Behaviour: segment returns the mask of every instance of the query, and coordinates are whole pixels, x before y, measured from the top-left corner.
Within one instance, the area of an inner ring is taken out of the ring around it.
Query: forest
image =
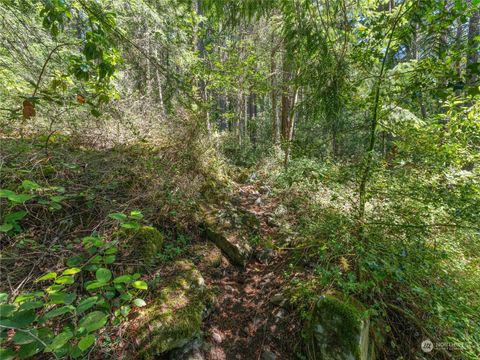
[[[480,359],[480,0],[0,0],[0,359],[341,360]]]

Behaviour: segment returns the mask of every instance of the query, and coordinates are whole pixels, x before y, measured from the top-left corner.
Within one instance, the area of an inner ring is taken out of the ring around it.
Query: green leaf
[[[128,219],[126,215],[122,213],[113,213],[108,215],[111,219],[117,220],[123,222],[127,220]]]
[[[63,284],[70,285],[74,283],[74,277],[72,276],[62,276],[58,278],[55,281],[56,284]]]
[[[52,352],[58,349],[59,349],[69,341],[73,336],[73,334],[71,330],[67,328],[63,328],[65,329],[53,339],[51,343],[45,350],[47,352]]]
[[[16,345],[22,345],[31,343],[35,341],[35,337],[38,337],[38,333],[36,329],[32,329],[28,332],[17,331],[13,337],[12,340]]]
[[[54,196],[50,196],[50,200],[54,202],[60,202],[66,198],[66,196],[56,195]]]
[[[68,305],[53,310],[46,313],[43,317],[44,320],[48,320],[65,314],[71,312],[76,309],[73,306],[69,305]]]
[[[111,271],[105,268],[100,268],[96,270],[96,277],[99,282],[103,282],[105,283],[109,281],[112,277],[112,275]]]
[[[57,292],[49,295],[49,304],[65,304],[67,305],[73,303],[73,302],[76,298],[76,293]]]
[[[65,269],[67,270],[63,271],[62,275],[73,275],[80,272],[81,270],[80,268],[74,267],[73,268]]]
[[[135,210],[130,212],[130,218],[138,220],[142,219],[144,217],[142,213],[139,210]]]
[[[43,281],[46,280],[55,279],[57,276],[56,272],[50,272],[46,274],[35,280],[35,282]]]
[[[27,212],[25,211],[18,211],[16,212],[10,213],[6,215],[4,220],[5,220],[6,223],[13,223],[22,219],[27,215]]]
[[[129,221],[131,222],[124,223],[120,226],[127,229],[139,230],[140,226],[137,222],[133,221]]]
[[[90,334],[89,334],[80,339],[78,346],[81,351],[84,351],[92,346],[95,342],[95,336]]]
[[[115,262],[116,258],[116,256],[114,255],[107,255],[109,256],[104,256],[103,258],[103,262],[106,264],[111,264]]]
[[[118,277],[117,277],[112,281],[115,283],[123,283],[125,284],[131,282],[133,280],[132,276],[128,275],[122,275]]]
[[[19,310],[23,310],[36,309],[41,307],[44,306],[44,302],[42,301],[35,301],[31,302],[24,302],[19,308]]]
[[[33,181],[28,180],[24,180],[22,183],[21,187],[26,190],[35,190],[41,188],[41,186],[35,182]]]
[[[36,292],[21,294],[16,297],[14,302],[16,303],[20,303],[25,301],[28,300],[32,300],[32,299],[44,296],[44,292],[42,291],[36,291]]]
[[[11,230],[13,229],[13,225],[9,223],[5,223],[7,224],[0,225],[0,233],[6,233]]]
[[[14,194],[14,195],[7,196],[9,200],[15,203],[23,203],[32,199],[33,197],[32,195],[26,194]]]
[[[133,304],[138,307],[142,307],[146,306],[146,302],[142,299],[138,298],[133,300]]]
[[[141,290],[147,290],[148,288],[148,286],[146,282],[144,281],[136,281],[132,283],[132,285],[133,287]]]
[[[103,327],[107,323],[108,317],[106,314],[100,311],[94,311],[83,317],[79,322],[79,329],[84,329],[88,333],[99,329]]]
[[[96,281],[92,281],[94,282],[90,282],[85,285],[85,289],[89,291],[90,291],[107,286],[108,284],[108,283]]]
[[[80,255],[79,255],[72,257],[68,259],[66,263],[67,265],[72,267],[80,265],[85,261],[84,257]]]
[[[17,311],[11,318],[3,320],[0,320],[0,323],[4,326],[16,328],[23,328],[29,325],[33,322],[34,322],[36,318],[36,313],[32,310],[23,310],[21,311]]]
[[[35,355],[43,350],[44,348],[43,344],[37,341],[34,341],[34,342],[27,344],[21,346],[17,354],[20,359],[25,359],[33,357]]]
[[[84,312],[94,306],[95,306],[98,300],[98,298],[97,296],[93,296],[80,301],[76,309],[76,313],[79,314],[80,314]]]
[[[8,294],[6,293],[0,293],[0,303],[4,303],[8,301]]]
[[[15,358],[16,354],[13,350],[4,348],[0,348],[0,359],[5,360],[11,360]]]
[[[0,189],[0,198],[8,198],[10,196],[15,195],[15,192],[12,191],[7,189]]]
[[[6,318],[10,316],[17,308],[16,306],[9,304],[1,304],[0,307],[0,318]]]

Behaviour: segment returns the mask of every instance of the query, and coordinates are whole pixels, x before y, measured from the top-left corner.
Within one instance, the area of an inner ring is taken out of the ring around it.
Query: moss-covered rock
[[[162,249],[164,241],[164,236],[156,228],[149,226],[143,226],[138,229],[127,229],[123,228],[114,234],[114,238],[119,241],[120,245],[124,248],[127,255],[128,261],[138,263],[139,266],[149,266],[153,265],[157,255]]]
[[[135,341],[138,345],[139,352],[136,358],[152,359],[171,350],[185,345],[201,335],[201,323],[213,301],[213,295],[205,288],[203,277],[190,261],[176,261],[174,265],[174,275],[161,284],[155,295],[155,300],[145,308],[141,310],[139,316],[135,321]]]
[[[219,211],[215,209],[203,209],[203,213],[202,216],[207,238],[220,248],[232,263],[236,265],[245,266],[253,251],[249,241],[250,228],[244,225],[242,227],[241,222],[230,221],[230,219],[222,217]]]
[[[363,307],[357,302],[352,299],[341,298],[340,296],[324,295],[319,299],[313,312],[311,321],[307,326],[307,344],[308,352],[307,354],[309,359],[333,360],[369,360],[373,359],[373,350],[368,348],[370,344],[369,335],[369,319],[363,317],[364,311]]]
[[[220,266],[222,261],[222,254],[219,248],[215,246],[212,242],[208,241],[203,244],[195,244],[192,248],[192,252],[196,259],[196,263],[198,263],[201,268],[214,268]]]

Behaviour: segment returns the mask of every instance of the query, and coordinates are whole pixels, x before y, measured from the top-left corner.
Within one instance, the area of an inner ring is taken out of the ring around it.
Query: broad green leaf
[[[17,308],[16,306],[9,304],[1,304],[0,307],[0,318],[6,318],[10,316]]]
[[[148,286],[146,282],[144,281],[138,281],[140,280],[133,282],[132,285],[135,288],[143,290],[147,290],[148,288]]]
[[[144,217],[142,213],[138,210],[135,210],[130,212],[130,218],[132,218],[138,220],[142,219]]]
[[[0,198],[8,198],[10,196],[15,195],[15,192],[12,191],[7,189],[0,189]]]
[[[115,262],[116,258],[116,256],[114,255],[107,255],[109,256],[104,256],[103,258],[103,262],[106,264],[113,264]]]
[[[41,188],[41,186],[35,182],[33,181],[28,180],[24,180],[22,183],[21,187],[26,190],[33,190]]]
[[[8,301],[8,294],[6,293],[0,293],[0,303],[4,303]]]
[[[14,194],[14,195],[7,196],[9,200],[15,203],[23,203],[32,199],[33,197],[32,195],[26,194]]]
[[[11,360],[15,358],[16,354],[13,350],[4,348],[0,348],[0,359],[3,360]]]
[[[112,277],[112,275],[111,271],[105,268],[100,268],[96,270],[96,277],[99,282],[103,282],[105,283],[109,281]]]
[[[49,295],[49,304],[64,304],[68,305],[74,302],[77,296],[76,293],[56,292]]]
[[[57,277],[57,273],[55,272],[50,272],[46,274],[35,280],[35,282],[43,281],[46,280],[55,279]]]
[[[127,229],[139,230],[140,226],[137,222],[131,221],[130,222],[124,223],[120,226]]]
[[[89,334],[80,339],[79,343],[78,341],[78,346],[81,351],[84,351],[92,346],[95,342],[95,336],[90,334]]]
[[[89,291],[90,291],[107,286],[108,284],[108,283],[96,281],[94,281],[85,285],[85,289]]]
[[[115,283],[126,283],[124,284],[131,282],[133,280],[132,276],[128,275],[122,275],[118,277],[117,277],[112,281]]]
[[[48,320],[65,314],[71,312],[76,309],[73,306],[69,305],[68,305],[50,311],[46,313],[43,317],[44,320]]]
[[[25,301],[44,296],[44,292],[42,291],[36,291],[36,292],[21,294],[16,297],[14,302],[16,303],[20,303]]]
[[[21,345],[19,350],[17,354],[19,359],[26,359],[31,358],[35,355],[42,351],[44,348],[43,344],[37,341],[35,341],[28,344],[22,345]]]
[[[16,311],[9,319],[1,320],[0,323],[4,326],[16,328],[22,328],[26,327],[36,320],[36,315],[34,311],[34,310],[24,310],[20,311]]]
[[[17,345],[22,345],[31,343],[35,341],[35,337],[38,337],[38,333],[36,329],[32,329],[27,332],[19,331],[16,332],[12,339],[13,342]]]
[[[108,317],[106,314],[100,311],[94,311],[88,314],[80,320],[78,325],[80,329],[84,329],[88,333],[99,329],[103,327],[107,323]]]
[[[73,268],[65,269],[67,270],[63,271],[62,275],[73,275],[80,272],[81,270],[80,268],[74,267]]]
[[[44,306],[44,302],[42,301],[35,301],[31,302],[25,302],[20,305],[19,310],[23,310],[36,309],[41,307]]]
[[[68,259],[66,263],[67,265],[73,267],[81,265],[85,260],[83,256],[79,255],[75,256],[74,256]]]
[[[12,223],[20,220],[24,218],[27,214],[27,212],[25,211],[18,211],[16,212],[10,213],[5,216],[5,222],[8,223]]]
[[[80,301],[76,309],[76,313],[79,314],[80,314],[84,312],[94,306],[95,306],[98,300],[98,298],[97,296],[93,296],[82,300],[83,301]]]
[[[66,328],[64,328],[64,330],[53,339],[51,343],[45,350],[47,352],[52,352],[58,349],[59,349],[69,341],[73,336],[73,334],[70,329]]]
[[[108,215],[111,219],[117,220],[123,222],[127,220],[128,218],[125,214],[121,213],[113,213]]]
[[[142,299],[138,298],[133,300],[133,304],[138,307],[142,307],[146,306],[146,302]]]
[[[55,281],[56,284],[63,284],[70,285],[74,283],[74,277],[72,276],[59,276]]]
[[[6,233],[13,229],[13,225],[9,223],[5,223],[7,224],[0,225],[0,233]]]

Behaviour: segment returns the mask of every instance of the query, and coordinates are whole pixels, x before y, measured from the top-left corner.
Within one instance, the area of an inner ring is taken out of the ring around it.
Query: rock
[[[240,216],[241,220],[239,224],[239,228],[230,226],[224,224],[220,224],[216,221],[218,212],[214,209],[204,209],[203,212],[204,225],[207,237],[219,248],[220,248],[230,261],[236,265],[244,266],[253,252],[248,240],[249,235],[254,227],[251,222],[258,221],[253,214],[245,213]]]
[[[275,315],[274,318],[274,322],[277,323],[281,321],[285,316],[285,311],[284,309],[280,309]]]
[[[263,263],[267,263],[270,260],[275,256],[275,251],[271,249],[261,249],[263,250],[259,250],[255,255],[257,259],[258,260]]]
[[[344,298],[340,296],[328,295],[324,295],[319,299],[313,312],[311,321],[307,326],[307,358],[312,359],[335,360],[370,360],[374,359],[372,346],[369,337],[369,320],[363,318],[364,310],[363,306],[351,298]]]
[[[254,204],[256,205],[260,205],[262,204],[262,200],[261,197],[259,197],[255,200]]]
[[[276,360],[277,358],[276,354],[272,352],[268,351],[263,351],[261,359],[264,360]]]
[[[214,332],[211,333],[211,336],[214,341],[219,344],[223,341],[223,340],[222,336],[218,333],[214,331]]]
[[[174,349],[181,348],[188,344],[193,340],[201,336],[201,322],[214,302],[214,298],[204,285],[204,280],[200,273],[190,261],[176,261],[173,266],[173,276],[160,284],[160,288],[156,291],[153,302],[140,310],[137,318],[132,321],[132,327],[130,333],[135,337],[134,341],[138,344],[139,351],[138,358],[153,359]]]
[[[280,225],[277,221],[273,216],[267,216],[266,219],[266,224],[271,227],[279,227]]]
[[[264,185],[259,188],[259,192],[262,194],[267,194],[271,192],[271,188],[268,186]]]
[[[143,265],[139,267],[148,267],[153,265],[156,259],[156,255],[162,250],[164,239],[163,235],[156,228],[148,226],[142,226],[138,229],[129,229],[123,228],[113,234],[113,238],[118,241],[128,255],[125,257],[133,262],[139,262]]]
[[[283,216],[283,215],[287,214],[287,208],[283,205],[279,205],[276,209],[274,213],[275,213],[275,216]]]
[[[202,350],[204,346],[204,342],[200,339],[196,339],[181,348],[170,351],[168,355],[168,360],[203,360],[205,359],[202,353]]]
[[[278,306],[283,306],[286,302],[284,295],[279,293],[274,295],[270,298],[270,301],[273,305]]]
[[[208,241],[204,244],[202,244],[193,246],[193,252],[197,258],[197,260],[201,266],[205,266],[209,268],[218,268],[221,264],[222,258],[222,254],[219,248],[211,242]]]

